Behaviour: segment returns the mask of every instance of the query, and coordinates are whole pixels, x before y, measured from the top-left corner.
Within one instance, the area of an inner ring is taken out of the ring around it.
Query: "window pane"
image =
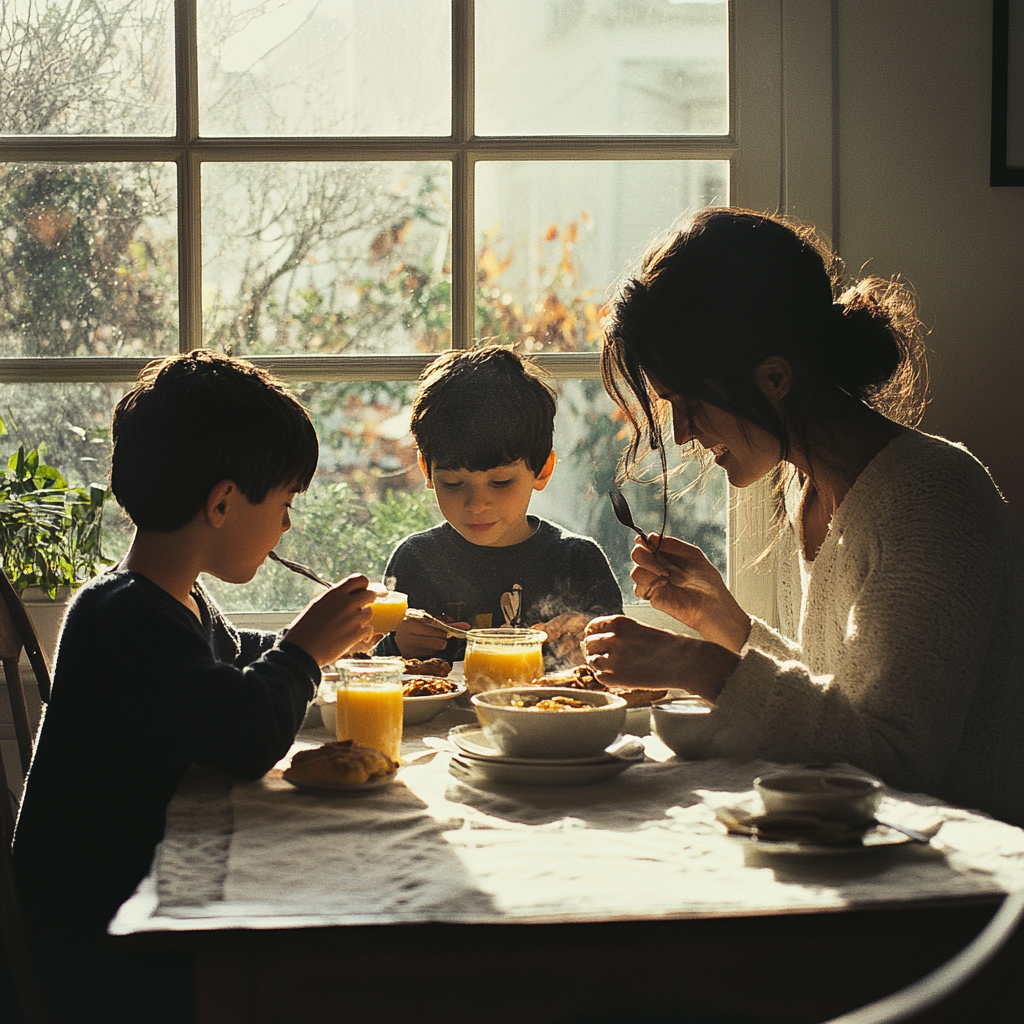
[[[314,0],[205,0],[197,6],[200,65],[200,126],[206,136],[269,135],[448,135],[451,122],[451,25],[449,0],[332,0],[331,4]]]
[[[0,165],[0,261],[0,356],[137,356],[167,354],[177,350],[176,176],[172,164],[12,164]]]
[[[728,30],[726,0],[572,0],[476,0],[476,130],[480,135],[723,134],[728,133]]]
[[[39,450],[42,461],[60,471],[70,486],[107,485],[109,476],[110,424],[113,408],[130,386],[126,384],[0,384],[0,414],[8,433],[0,438],[0,459],[5,465],[19,447]],[[127,549],[133,527],[112,499],[104,506],[101,554],[116,561]]]
[[[175,130],[173,19],[173,0],[16,0],[0,5],[0,80],[4,81],[4,102],[0,104],[0,133],[29,135],[172,135]]]
[[[476,220],[478,275],[477,334],[514,345],[520,352],[596,350],[599,344],[599,312],[609,288],[654,235],[668,229],[683,213],[728,200],[728,163],[724,161],[569,161],[565,162],[481,162],[476,167]]]
[[[239,355],[288,352],[359,353],[437,351],[450,346],[450,184],[448,163],[323,163],[209,164],[203,167],[204,336],[208,345]]]
[[[310,490],[294,502],[293,526],[277,547],[282,554],[311,566],[327,579],[338,580],[356,570],[380,580],[392,549],[403,537],[441,522],[432,493],[425,488],[408,427],[416,382],[349,383],[292,385],[312,414],[321,443],[320,465]],[[530,512],[597,539],[608,555],[627,603],[635,603],[629,578],[632,534],[615,521],[607,495],[623,447],[622,422],[598,380],[553,381],[559,399],[554,441],[560,459],[548,487],[534,496]],[[725,570],[725,476],[717,467],[708,486],[682,493],[692,475],[673,476],[668,529],[677,536],[700,545],[720,569]],[[205,579],[224,609],[234,611],[275,611],[301,608],[319,588],[275,563],[265,563],[250,584],[235,586]],[[656,462],[651,468],[657,480],[649,485],[627,484],[625,488],[638,523],[650,530],[662,528],[663,494]]]

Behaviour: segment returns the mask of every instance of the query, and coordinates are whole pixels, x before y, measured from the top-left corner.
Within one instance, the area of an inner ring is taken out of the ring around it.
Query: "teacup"
[[[873,821],[884,790],[883,784],[876,779],[847,772],[826,771],[792,771],[762,776],[753,781],[768,814],[783,812],[814,815],[866,826]]]

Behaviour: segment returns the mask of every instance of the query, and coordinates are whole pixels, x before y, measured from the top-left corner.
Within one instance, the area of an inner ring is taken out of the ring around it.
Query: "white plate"
[[[516,758],[503,755],[499,749],[490,742],[479,725],[466,724],[453,727],[449,732],[448,738],[459,750],[461,755],[476,760],[483,760],[508,764],[518,764],[534,766],[575,766],[607,763],[608,755],[603,751],[595,755],[576,758],[556,758],[552,759],[528,758]]]
[[[893,829],[880,825],[867,829],[859,843],[843,844],[821,844],[788,840],[771,841],[746,836],[729,834],[728,838],[752,850],[773,855],[802,856],[837,856],[866,853],[872,850],[901,845],[912,842],[911,838]]]
[[[326,783],[300,782],[285,778],[284,780],[300,790],[321,793],[349,793],[364,792],[377,789],[390,784],[395,781],[397,771],[384,776],[373,776],[364,783]]]
[[[449,772],[458,779],[465,782],[496,783],[512,785],[549,785],[564,786],[589,784],[612,777],[643,760],[643,755],[631,761],[606,754],[601,762],[589,764],[544,764],[502,761],[456,755],[450,761]]]

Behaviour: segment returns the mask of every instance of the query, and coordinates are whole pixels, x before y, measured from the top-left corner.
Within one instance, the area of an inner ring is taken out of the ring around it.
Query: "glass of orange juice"
[[[375,594],[374,602],[370,605],[371,615],[371,625],[374,632],[387,634],[395,630],[399,623],[403,620],[408,609],[408,599],[406,594],[390,590],[382,583],[370,583],[368,589]]]
[[[400,758],[403,727],[403,705],[402,676],[405,662],[400,658],[374,657],[365,659],[344,659],[335,663],[339,673],[336,709],[336,735],[338,740],[352,739],[357,745],[375,748],[396,761]]]
[[[544,674],[542,646],[548,635],[540,630],[512,627],[495,628],[470,630],[467,642],[464,668],[468,692],[475,693],[506,687],[528,685]]]

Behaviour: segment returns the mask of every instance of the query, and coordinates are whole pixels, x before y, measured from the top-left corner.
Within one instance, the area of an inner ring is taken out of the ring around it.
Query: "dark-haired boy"
[[[402,540],[391,556],[384,575],[396,578],[395,588],[408,594],[410,605],[445,617],[467,629],[505,625],[500,600],[516,583],[522,587],[521,623],[544,624],[560,655],[571,649],[579,657],[578,641],[587,622],[595,616],[622,612],[621,594],[604,553],[594,541],[527,513],[532,495],[547,485],[557,460],[552,445],[556,398],[533,364],[500,347],[492,346],[445,354],[425,369],[414,401],[411,427],[427,487],[434,490],[445,523]],[[463,644],[420,622],[407,619],[377,647],[380,652],[416,658],[436,656],[440,652],[451,661],[461,656]]]
[[[304,408],[283,386],[250,364],[200,350],[150,364],[115,409],[112,426],[111,487],[136,528],[131,546],[118,566],[80,588],[69,606],[54,667],[52,693],[28,778],[13,849],[16,877],[28,923],[37,941],[57,1019],[163,1019],[156,1007],[129,1006],[130,985],[99,952],[107,923],[147,872],[163,832],[166,805],[191,764],[209,765],[237,778],[258,778],[287,753],[320,677],[320,666],[372,641],[368,607],[373,598],[364,576],[354,575],[312,601],[283,635],[235,630],[196,580],[202,571],[234,584],[248,582],[289,526],[290,500],[308,486],[319,457],[315,431]]]

